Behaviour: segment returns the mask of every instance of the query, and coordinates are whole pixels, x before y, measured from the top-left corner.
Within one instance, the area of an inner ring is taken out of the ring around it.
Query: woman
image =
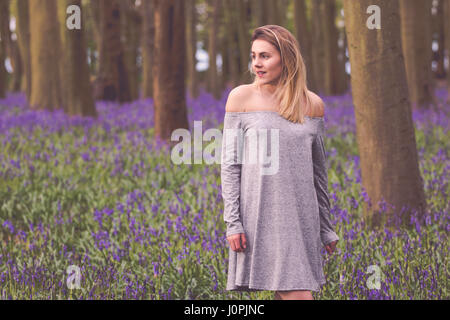
[[[230,246],[228,271],[227,290],[240,291],[270,290],[275,292],[275,299],[313,299],[311,291],[318,291],[325,282],[323,271],[323,261],[320,251],[322,242],[329,254],[333,252],[339,238],[333,229],[330,218],[330,206],[327,187],[326,159],[323,141],[324,127],[324,105],[319,97],[307,89],[305,68],[297,40],[288,30],[275,24],[256,28],[252,35],[251,72],[255,78],[253,83],[236,87],[230,92],[226,105],[221,168],[222,194],[224,201],[224,220],[227,227],[226,236]],[[262,164],[247,163],[245,157],[254,146],[247,136],[250,131],[264,132],[264,128],[271,132],[269,145],[272,152],[278,151],[278,166],[274,172],[263,175]],[[227,133],[237,130],[243,134],[236,139]],[[236,153],[240,161],[233,160]]]

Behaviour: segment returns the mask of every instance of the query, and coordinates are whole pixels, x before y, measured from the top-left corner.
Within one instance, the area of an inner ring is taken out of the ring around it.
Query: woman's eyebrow
[[[268,52],[260,52],[260,54],[268,54]],[[256,52],[251,51],[252,54]]]

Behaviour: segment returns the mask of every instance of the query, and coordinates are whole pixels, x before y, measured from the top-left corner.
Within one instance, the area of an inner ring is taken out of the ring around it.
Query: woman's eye
[[[263,58],[268,58],[268,56],[262,55]],[[255,59],[255,56],[251,56],[251,59]]]

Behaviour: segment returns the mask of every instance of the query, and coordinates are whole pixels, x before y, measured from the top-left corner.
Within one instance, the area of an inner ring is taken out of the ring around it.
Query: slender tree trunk
[[[261,0],[265,2],[264,6],[267,12],[267,23],[265,24],[273,24],[280,25],[279,16],[279,14],[278,1],[268,0]]]
[[[61,82],[58,63],[61,57],[60,51],[61,49],[58,17],[56,0],[34,0],[29,2],[31,41],[30,47],[31,57],[31,67],[32,89],[30,103],[32,109],[47,110],[55,110],[60,108],[62,104],[61,86]]]
[[[446,73],[447,83],[447,103],[450,103],[450,0],[444,0],[444,8],[445,38],[444,43],[445,41],[445,48],[447,60],[449,63],[448,68]]]
[[[198,90],[197,75],[196,65],[197,63],[196,54],[197,40],[196,33],[197,15],[195,3],[195,0],[186,0],[185,4],[186,6],[186,32],[187,54],[187,70],[188,74],[187,79],[188,90],[192,98],[196,98],[199,94]]]
[[[131,100],[136,100],[139,96],[139,72],[137,62],[141,36],[140,34],[141,30],[141,17],[135,5],[135,0],[120,1],[121,9],[121,29],[122,45],[124,49],[124,55],[129,77],[129,84]]]
[[[248,19],[247,12],[247,7],[245,2],[238,0],[234,0],[235,7],[237,11],[238,15],[237,27],[238,29],[238,36],[240,56],[240,84],[251,82],[251,76],[249,71],[250,53],[250,35],[248,32],[247,23]]]
[[[129,76],[125,59],[124,51],[120,37],[120,18],[121,14],[120,7],[118,0],[99,0],[99,6],[100,39],[99,50],[99,71],[95,86],[95,99],[124,102],[131,101],[131,96],[129,82]]]
[[[100,16],[99,1],[89,1],[87,7],[87,17],[92,28],[92,32],[89,32],[86,34],[90,40],[92,44],[91,51],[90,50],[91,63],[90,70],[91,68],[91,73],[94,77],[98,74],[99,64],[98,59],[99,47],[101,42],[100,27],[100,22],[99,24]]]
[[[0,39],[1,37],[0,46],[0,98],[4,98],[8,90],[8,74],[4,62],[8,55],[7,52],[8,43],[4,33],[5,26],[9,26],[9,14],[6,14],[7,9],[7,2],[4,0],[0,0]]]
[[[20,83],[22,75],[22,69],[20,55],[18,49],[17,42],[12,40],[11,36],[10,23],[10,0],[0,0],[1,12],[1,19],[0,17],[1,25],[0,30],[1,38],[5,40],[6,49],[5,53],[8,58],[9,56],[11,66],[13,71],[12,74],[11,91],[15,92],[20,90]]]
[[[341,36],[343,39],[343,45],[340,49],[339,47],[338,62],[338,70],[339,74],[338,87],[338,92],[341,93],[345,92],[349,89],[350,78],[346,72],[346,68],[347,58],[346,54],[347,44],[347,38],[345,32],[345,30],[343,30]]]
[[[226,35],[222,32],[220,38],[219,36],[219,41],[218,48],[222,63],[220,71],[219,79],[220,97],[221,98],[223,93],[228,87],[229,73],[229,69],[227,53],[226,46]],[[223,25],[223,17],[221,21],[221,23],[222,27]],[[222,13],[223,15],[223,10]]]
[[[142,92],[143,98],[149,98],[153,97],[153,72],[152,67],[154,63],[153,61],[154,49],[154,37],[155,29],[154,24],[153,9],[153,1],[143,1],[142,4],[142,48]]]
[[[308,87],[311,91],[316,92],[317,88],[316,87],[315,79],[313,69],[311,39],[311,32],[308,24],[305,0],[294,0],[294,20],[296,35],[300,45],[300,49],[307,69],[307,77]]]
[[[316,89],[318,94],[325,92],[325,75],[324,77],[325,70],[324,66],[325,54],[325,44],[324,46],[325,39],[321,21],[325,19],[320,9],[324,0],[315,0],[311,2],[312,8],[311,7],[312,15],[312,44],[312,59],[313,65],[314,79],[316,83]]]
[[[153,69],[154,79],[153,83],[154,87],[155,121],[155,135],[161,139],[169,142],[173,131],[179,128],[184,128],[189,129],[186,106],[185,95],[185,46],[185,35],[184,0],[154,0],[154,7],[155,37],[154,60]]]
[[[208,78],[209,90],[216,100],[220,98],[218,74],[216,61],[217,57],[217,49],[218,23],[218,18],[220,7],[220,0],[214,0],[210,3],[209,10],[209,14],[208,23],[209,27],[208,38],[208,51],[209,61]]]
[[[29,15],[29,0],[17,0],[17,12],[16,23],[17,27],[16,31],[18,44],[23,68],[21,84],[21,90],[25,92],[27,97],[27,100],[30,101],[31,95],[31,67],[30,44],[30,38]]]
[[[251,0],[251,2],[250,2],[253,20],[253,28],[259,27],[267,24],[266,22],[268,21],[267,14],[266,5],[265,7],[266,2],[265,0],[261,1],[262,0]]]
[[[4,65],[5,57],[5,48],[4,41],[0,41],[0,98],[5,98],[6,96],[8,84],[8,75],[6,69]]]
[[[340,78],[339,75],[338,48],[338,35],[335,23],[336,17],[336,13],[334,0],[323,0],[321,4],[322,17],[324,41],[324,93],[327,95],[335,95],[343,93],[342,88],[339,83]]]
[[[372,208],[365,207],[365,212],[373,226],[380,226],[380,217],[392,217],[394,211],[398,217],[402,206],[408,206],[405,213],[409,213],[415,208],[421,217],[426,209],[423,181],[420,175],[412,115],[407,93],[407,83],[401,45],[399,8],[397,1],[387,0],[344,0],[346,33],[348,38],[351,67],[351,77],[353,100],[355,108],[357,138],[361,161],[362,183],[369,196]],[[369,5],[378,5],[381,9],[382,15],[390,19],[382,19],[381,29],[370,30],[366,25],[367,16],[366,11]],[[396,210],[388,206],[385,213],[380,214],[382,206],[379,202],[383,199]],[[405,214],[403,222],[407,222],[409,217]]]
[[[66,79],[64,79],[65,88],[66,97],[65,95],[67,114],[72,115],[97,117],[94,99],[89,77],[89,70],[85,38],[85,29],[83,26],[83,20],[81,20],[81,29],[77,29],[69,30],[64,23],[62,28],[64,35],[64,50],[62,50],[65,54],[65,70]],[[73,4],[81,8],[81,16],[83,17],[84,9],[82,9],[81,0],[66,0],[60,3],[66,8]]]
[[[239,72],[240,57],[239,56],[239,48],[237,44],[237,31],[235,19],[235,12],[233,9],[232,3],[229,1],[223,1],[224,6],[225,24],[227,31],[225,34],[226,38],[227,48],[226,46],[228,62],[229,70],[229,77],[231,84],[233,88],[239,85],[240,81]]]
[[[69,93],[67,88],[69,76],[69,71],[67,67],[68,63],[67,40],[68,33],[67,32],[66,20],[68,16],[66,12],[67,8],[66,0],[57,0],[56,3],[57,5],[58,17],[60,27],[59,31],[60,37],[60,59],[57,61],[60,80],[60,89],[62,100],[60,106],[67,115],[69,113],[68,106],[68,99]]]
[[[436,8],[435,6],[436,11],[432,18],[433,26],[433,39],[438,43],[438,49],[436,53],[433,52],[434,54],[433,58],[436,62],[436,66],[435,77],[441,79],[446,77],[444,61],[445,52],[445,48],[444,14],[444,0],[438,0]]]
[[[399,0],[401,16],[402,45],[405,62],[409,93],[413,108],[429,106],[434,100],[434,93],[431,64],[432,60],[431,35],[431,0]]]

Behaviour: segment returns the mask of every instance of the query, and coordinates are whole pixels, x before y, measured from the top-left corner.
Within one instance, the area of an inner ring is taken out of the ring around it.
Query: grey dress
[[[276,111],[255,111],[251,112],[225,112],[221,154],[221,172],[222,194],[224,205],[224,220],[226,224],[226,236],[244,232],[247,240],[247,248],[242,252],[236,252],[229,248],[228,272],[226,289],[237,291],[281,290],[306,290],[319,291],[321,285],[325,284],[321,246],[339,239],[333,228],[330,218],[330,204],[327,186],[327,178],[326,157],[323,140],[324,130],[324,119],[320,117],[305,117],[305,124],[294,123],[284,118]],[[274,157],[270,160],[259,158],[259,152]],[[251,139],[256,133],[259,139],[266,135],[266,141]],[[256,163],[251,155],[257,154]],[[236,131],[242,135],[233,136]]]

